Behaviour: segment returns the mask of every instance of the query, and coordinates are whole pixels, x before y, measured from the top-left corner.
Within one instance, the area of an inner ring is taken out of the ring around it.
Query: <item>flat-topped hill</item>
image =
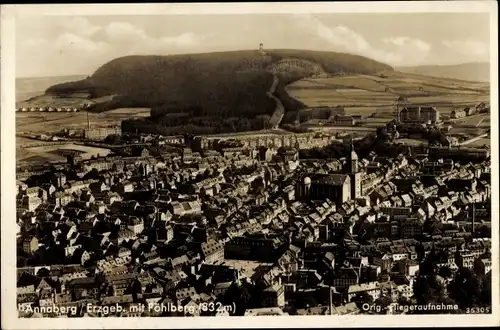
[[[389,66],[361,56],[339,53],[299,50],[269,50],[265,52],[252,51],[241,51],[161,56],[130,56],[118,58],[103,65],[91,76],[83,80],[55,85],[47,89],[46,94],[65,95],[87,92],[91,94],[91,99],[109,95],[118,95],[113,102],[99,109],[104,110],[118,106],[162,107],[170,112],[191,112],[194,108],[197,114],[210,115],[241,116],[250,117],[264,113],[269,114],[274,107],[274,101],[265,95],[273,83],[272,74],[277,74],[284,85],[314,74],[320,66],[326,74],[368,74],[384,70],[392,70]],[[292,57],[297,62],[304,61],[305,65],[290,66],[279,72],[272,70],[274,64]],[[300,107],[300,102],[288,102],[296,105]],[[287,92],[282,91],[283,98]]]

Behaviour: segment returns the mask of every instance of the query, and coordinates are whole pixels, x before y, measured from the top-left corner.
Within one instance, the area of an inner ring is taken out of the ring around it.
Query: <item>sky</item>
[[[488,14],[478,13],[396,13],[392,14],[271,14],[215,15],[71,16],[54,16],[22,17],[16,18],[16,77],[34,77],[76,75],[91,75],[98,67],[115,58],[130,55],[161,55],[254,49],[262,42],[267,49],[304,49],[341,52],[362,55],[395,67],[421,65],[441,65],[489,61],[490,43]]]

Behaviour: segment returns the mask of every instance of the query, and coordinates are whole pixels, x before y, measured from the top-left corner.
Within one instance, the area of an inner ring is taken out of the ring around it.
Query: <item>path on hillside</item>
[[[270,89],[267,93],[268,97],[269,97],[275,101],[276,105],[276,107],[270,119],[270,123],[271,123],[273,129],[277,129],[279,126],[283,118],[285,113],[285,109],[282,103],[274,94],[276,90],[277,86],[279,82],[279,78],[275,75],[273,75],[273,81]]]

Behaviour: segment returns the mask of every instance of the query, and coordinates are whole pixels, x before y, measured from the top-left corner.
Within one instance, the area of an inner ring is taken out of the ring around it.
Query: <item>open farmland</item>
[[[454,107],[466,107],[482,102],[489,102],[489,84],[480,82],[471,82],[453,79],[430,77],[413,74],[403,73],[397,72],[384,72],[379,75],[364,75],[315,79],[307,78],[293,83],[286,88],[287,92],[292,96],[310,107],[327,106],[344,106],[347,115],[362,115],[367,116],[375,112],[375,117],[392,117],[399,95],[407,96],[409,102],[422,105],[435,105],[443,115],[449,114]]]
[[[71,152],[77,152],[81,154],[83,158],[89,158],[93,156],[105,156],[109,154],[111,150],[107,149],[73,144],[61,144],[40,146],[38,141],[39,144],[33,147],[17,148],[16,153],[16,159],[21,162],[26,161],[31,162],[44,161],[49,162],[53,161],[56,162],[65,161],[67,156]]]
[[[395,103],[397,96],[385,93],[351,89],[352,90],[342,89],[341,91],[320,89],[314,90],[308,89],[304,90],[298,89],[288,89],[287,92],[300,101],[311,107],[326,106],[363,107],[361,106],[374,107],[385,107],[390,106]]]
[[[32,139],[20,136],[17,136],[16,139],[16,146],[27,146],[39,144],[41,142],[38,140]]]
[[[55,84],[67,82],[82,79],[86,76],[76,75],[75,76],[43,77],[16,78],[16,102],[21,102],[38,96],[43,94],[47,88]],[[30,104],[30,106],[36,106],[31,104]],[[73,103],[75,101],[70,101]]]
[[[46,112],[42,113],[16,113],[16,126],[17,132],[21,132],[37,134],[46,133],[55,133],[60,131],[64,128],[73,129],[83,129],[87,128],[87,112],[63,113],[53,113]],[[127,108],[125,109],[118,109],[107,112],[99,113],[88,113],[89,120],[92,127],[120,126],[122,120],[137,117],[144,117],[149,115],[149,108]]]
[[[476,63],[468,63],[453,65],[429,65],[409,67],[403,67],[396,69],[399,71],[437,77],[444,77],[456,79],[484,82],[490,81],[490,67],[489,63],[474,62]]]
[[[484,127],[488,128],[490,124],[489,115],[484,115],[478,114],[480,115],[475,115],[467,117],[462,118],[454,121],[453,124],[456,126],[474,126],[480,128],[484,128]]]
[[[373,76],[361,75],[356,76],[350,76],[327,78],[321,78],[312,80],[308,80],[317,84],[322,84],[328,86],[339,86],[339,88],[352,88],[365,90],[369,91],[380,92],[384,92],[386,88],[385,86],[374,79]]]
[[[443,106],[448,108],[451,104],[455,106],[461,107],[465,107],[473,105],[482,102],[489,102],[490,98],[489,95],[473,95],[451,94],[444,94],[437,96],[430,96],[410,97],[407,99],[411,102],[417,104],[432,104],[438,107]]]
[[[19,164],[25,163],[34,164],[58,163],[65,161],[65,158],[60,156],[46,153],[44,154],[38,154],[23,150],[16,150],[16,162]]]
[[[43,94],[45,95],[36,96],[24,101],[18,102],[16,107],[45,107],[64,108],[68,107],[73,108],[82,108],[85,104],[91,102],[85,97],[59,97]]]
[[[479,123],[478,127],[481,128],[490,128],[491,126],[491,116],[488,114],[483,116],[483,120]]]
[[[399,95],[385,92],[385,87],[370,79],[365,76],[354,77],[340,77],[316,79],[304,79],[291,84],[286,89],[288,93],[308,106],[326,106],[339,105],[347,107],[366,107],[389,106],[393,104]]]
[[[345,106],[344,111],[346,115],[357,116],[361,116],[366,117],[376,113],[379,111],[383,109],[384,108],[378,107],[346,107]],[[390,112],[392,107],[388,107],[384,109],[388,109]]]
[[[486,129],[482,128],[465,127],[461,127],[459,126],[457,127],[452,127],[449,132],[449,135],[459,135],[464,134],[472,136],[477,136],[485,133]]]
[[[443,87],[448,87],[453,88],[459,90],[475,90],[483,92],[488,92],[490,87],[489,88],[489,83],[473,81],[461,80],[449,78],[433,77],[431,76],[407,73],[396,71],[391,72],[384,72],[383,75],[386,76],[382,79],[377,78],[378,80],[387,81],[392,81],[396,79],[400,81],[404,81],[410,83],[415,83],[420,84],[424,86],[429,85],[433,85]]]
[[[491,142],[491,139],[489,138],[480,138],[482,139],[478,139],[472,142],[467,144],[466,146],[468,147],[477,148],[481,148],[486,145],[486,146],[490,146]]]
[[[63,162],[66,160],[66,156],[62,153],[58,153],[55,148],[34,147],[36,148],[16,148],[16,161],[19,162],[35,163],[40,162]]]

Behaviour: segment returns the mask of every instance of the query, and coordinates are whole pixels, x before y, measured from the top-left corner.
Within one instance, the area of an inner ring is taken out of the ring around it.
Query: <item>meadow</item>
[[[15,83],[16,83],[15,89],[16,91],[16,102],[21,102],[34,97],[44,94],[45,90],[51,86],[56,84],[78,80],[85,78],[86,76],[76,75],[74,76],[69,76],[47,77],[33,77],[17,78]]]
[[[16,161],[21,162],[61,162],[66,161],[66,159],[68,152],[76,151],[82,153],[87,158],[96,155],[105,156],[110,153],[109,149],[85,146],[70,143],[68,144],[64,144],[48,146],[38,146],[22,148],[16,148]],[[36,142],[40,144],[40,141]]]
[[[54,112],[34,113],[16,113],[16,129],[18,133],[29,133],[33,134],[50,133],[55,133],[60,131],[64,128],[73,129],[83,129],[87,128],[87,113],[91,127],[99,127],[120,126],[122,119],[137,118],[149,116],[150,112],[150,108],[123,108],[101,113],[82,112],[70,113],[58,113]]]
[[[483,124],[487,124],[488,127],[489,125],[489,115],[473,115],[475,116],[465,117],[454,121],[454,124],[458,126],[474,126],[479,127],[485,125]]]
[[[481,102],[490,102],[489,84],[480,82],[471,82],[453,79],[430,77],[394,71],[395,72],[383,72],[378,75],[362,75],[343,77],[336,77],[316,79],[308,78],[297,81],[286,87],[287,92],[293,97],[310,107],[329,106],[343,106],[347,115],[360,115],[367,116],[374,113],[378,117],[389,117],[393,115],[400,96],[406,96],[409,102],[415,104],[436,106],[442,114],[449,114],[453,108],[461,108],[474,105]]]
[[[468,144],[467,143],[467,147],[480,148],[484,146],[484,145],[489,146],[491,145],[491,139],[487,138],[480,138],[482,139],[475,140],[475,141]]]

